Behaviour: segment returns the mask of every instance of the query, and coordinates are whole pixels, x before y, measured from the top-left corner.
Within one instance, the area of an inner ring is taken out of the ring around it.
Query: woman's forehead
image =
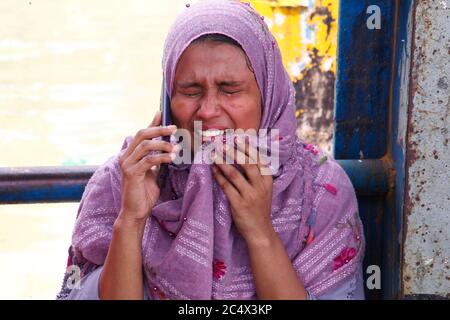
[[[238,65],[246,62],[247,57],[245,53],[241,48],[231,44],[222,42],[212,41],[205,41],[207,42],[195,43],[191,43],[182,54],[179,61],[184,60],[189,60],[189,62],[206,63],[213,62],[231,63],[235,65]]]
[[[214,72],[205,72],[205,70],[195,69],[191,71],[185,71],[181,70],[177,72],[175,78],[175,82],[176,86],[181,87],[188,87],[193,86],[205,81],[213,81],[218,84],[222,85],[233,86],[238,86],[244,84],[251,79],[249,74],[242,72],[239,73],[233,72],[224,68],[223,70],[215,69],[214,68]]]
[[[224,43],[201,43],[197,44],[191,44],[183,53],[178,62],[176,70],[176,77],[189,78],[195,78],[199,76],[208,75],[220,76],[222,78],[226,78],[230,81],[237,81],[238,79],[252,74],[247,65],[247,58],[242,49],[232,45]]]

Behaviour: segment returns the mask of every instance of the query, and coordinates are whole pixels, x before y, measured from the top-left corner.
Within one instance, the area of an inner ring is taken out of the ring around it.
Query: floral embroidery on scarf
[[[345,223],[339,223],[335,226],[338,228],[348,228],[353,231],[354,235],[354,239],[358,246],[360,245],[361,237],[360,232],[356,224],[354,224],[349,220],[351,219],[347,219]],[[358,214],[357,210],[354,214],[355,221],[357,218],[358,220]]]
[[[308,217],[306,224],[309,226],[309,230],[305,241],[305,244],[308,245],[313,242],[314,238],[314,232],[312,228],[312,227],[315,223],[317,212],[315,208],[314,209],[313,207],[312,212]]]
[[[319,152],[313,144],[308,144],[304,146],[304,149],[310,152],[314,155],[317,155]]]
[[[166,297],[165,293],[156,287],[153,287],[153,290],[150,290],[150,295],[151,295],[153,300],[159,299],[160,300],[165,300],[166,298]]]
[[[214,278],[218,279],[222,278],[225,274],[226,270],[226,267],[223,261],[216,259],[213,264],[213,274]]]
[[[67,266],[65,267],[69,268],[72,264],[72,255],[70,251],[69,252],[69,253],[67,261]]]
[[[309,230],[308,235],[306,241],[306,245],[308,245],[313,242],[314,238],[314,233],[312,227],[310,227]]]
[[[347,219],[345,223],[339,223],[335,226],[338,228],[347,228],[353,231],[353,236],[356,246],[357,247],[348,247],[344,248],[341,252],[333,261],[333,271],[338,269],[349,262],[355,257],[361,245],[361,237],[360,232],[357,225],[353,223],[350,219]],[[358,218],[358,213],[357,210],[354,214],[355,221]]]
[[[356,256],[357,248],[347,247],[341,251],[340,255],[336,257],[333,261],[333,271],[338,269],[349,262],[350,262],[350,260]]]
[[[330,193],[334,195],[338,194],[337,193],[337,191],[336,187],[335,187],[331,184],[328,183],[324,185],[324,188]]]

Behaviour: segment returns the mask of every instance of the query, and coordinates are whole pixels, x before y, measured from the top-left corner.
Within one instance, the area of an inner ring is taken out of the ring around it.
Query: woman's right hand
[[[122,178],[121,192],[122,196],[122,205],[120,217],[129,221],[138,223],[145,222],[160,195],[160,188],[158,184],[160,165],[164,163],[171,163],[174,159],[177,148],[166,141],[154,139],[163,136],[167,136],[173,134],[177,128],[173,125],[166,127],[159,126],[161,121],[161,112],[158,112],[149,127],[141,130],[136,134],[126,152],[120,157],[119,162]],[[161,151],[155,153],[150,151]]]

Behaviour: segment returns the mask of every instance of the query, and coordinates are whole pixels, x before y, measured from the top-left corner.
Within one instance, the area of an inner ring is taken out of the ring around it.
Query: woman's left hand
[[[225,152],[228,157],[241,160],[245,158],[245,164],[238,163],[244,170],[245,176],[236,168],[232,164],[227,164],[220,160],[218,154],[214,160],[215,164],[211,165],[216,180],[228,198],[230,205],[234,222],[238,230],[246,241],[254,241],[265,240],[272,236],[274,231],[271,221],[272,189],[273,183],[273,179],[271,175],[261,173],[263,166],[256,150],[246,141],[245,143],[235,143],[235,149],[228,145],[225,146]],[[235,151],[235,157],[231,157]],[[253,155],[257,157],[250,157]]]

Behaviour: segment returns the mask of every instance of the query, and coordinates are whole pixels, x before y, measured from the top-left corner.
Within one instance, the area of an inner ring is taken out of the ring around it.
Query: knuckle
[[[227,187],[227,183],[226,181],[221,179],[222,180],[218,181],[219,186],[223,189],[225,190]]]
[[[152,155],[153,154],[153,150],[155,149],[154,145],[154,141],[148,140],[144,140],[139,147],[139,151],[142,152],[148,153],[148,155]]]
[[[122,168],[122,173],[125,178],[128,178],[132,176],[133,174],[132,170],[130,168],[126,167]]]
[[[166,127],[161,127],[161,135],[170,135],[174,133],[173,130],[173,129]]]
[[[128,166],[127,163],[126,158],[121,158],[123,159],[119,160],[119,166],[122,171],[126,170]]]
[[[141,150],[146,150],[151,148],[152,146],[152,141],[150,140],[143,140],[140,144],[139,146]]]
[[[234,179],[238,178],[239,172],[238,174],[237,170],[229,170],[228,173],[229,178],[233,180]]]
[[[154,161],[154,157],[151,155],[147,155],[144,159],[146,163],[153,163]]]
[[[163,147],[166,151],[170,152],[171,151],[173,147],[171,143],[164,141],[163,143]]]
[[[145,129],[141,129],[136,133],[135,137],[139,139],[139,138],[143,138],[145,135],[146,130]]]

